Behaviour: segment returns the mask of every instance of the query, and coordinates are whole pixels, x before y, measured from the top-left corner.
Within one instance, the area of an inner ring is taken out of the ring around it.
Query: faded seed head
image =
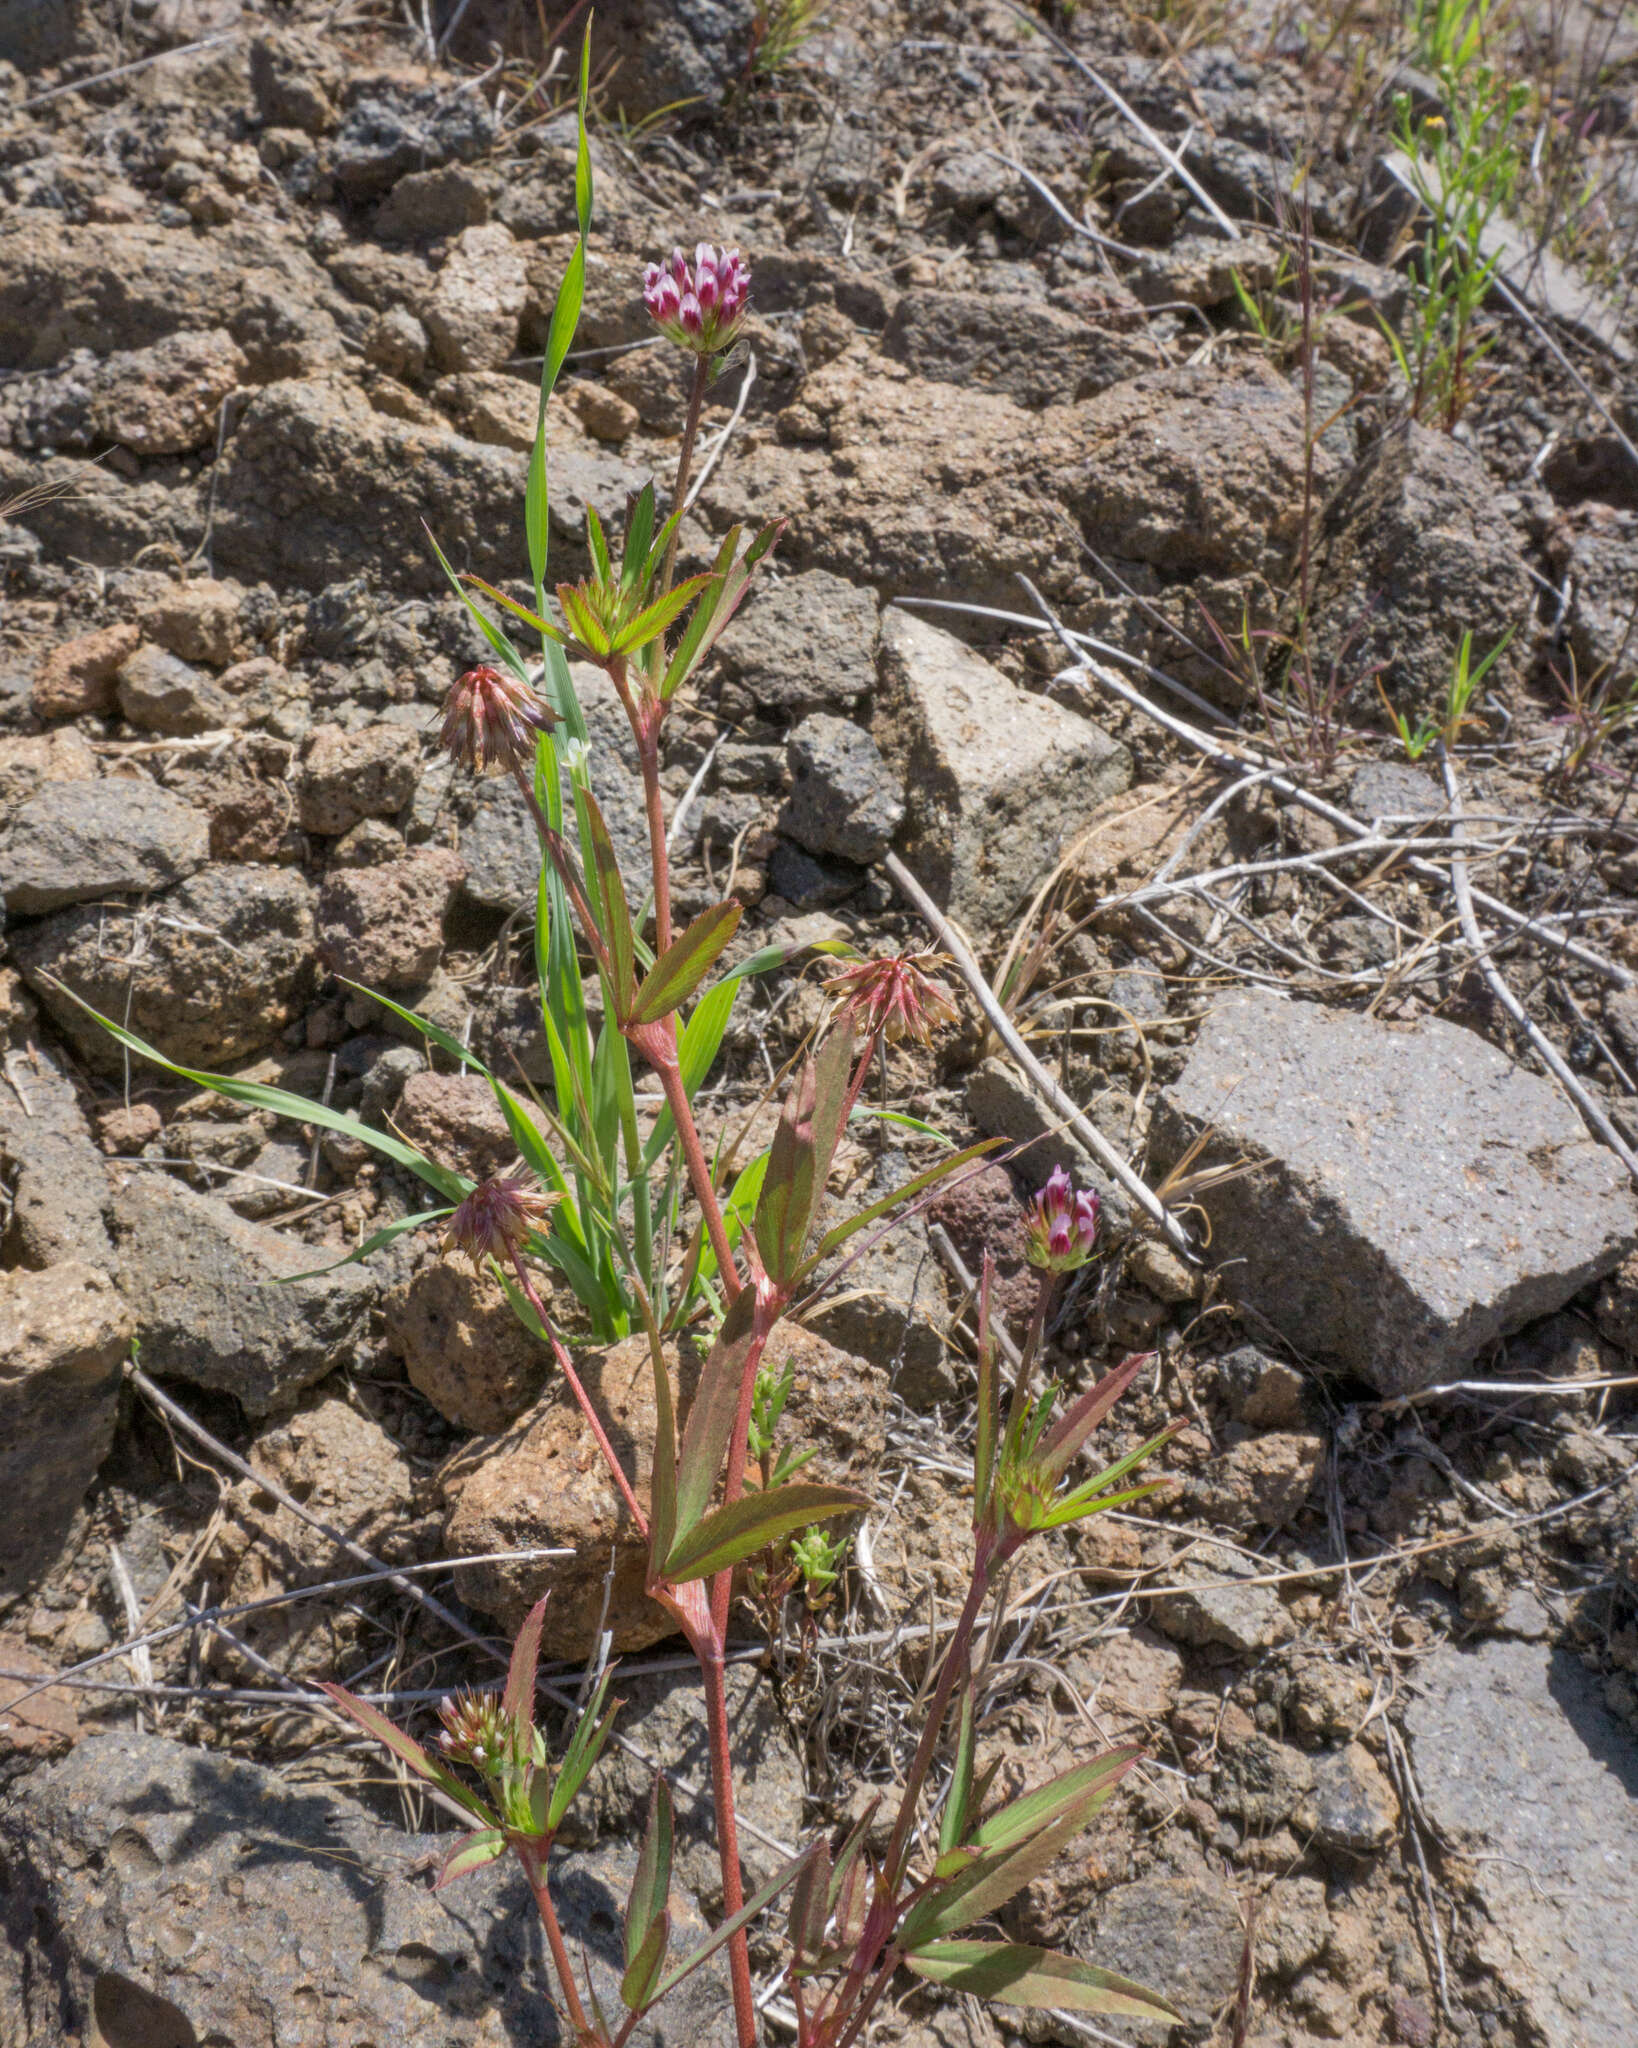
[[[440,737],[443,748],[458,762],[481,774],[496,770],[513,771],[534,762],[536,736],[556,723],[556,715],[524,684],[494,667],[481,665],[466,672],[450,687]]]
[[[921,1045],[929,1044],[934,1027],[957,1021],[958,1014],[947,986],[933,972],[948,963],[942,954],[923,950],[858,962],[824,983],[825,991],[838,998],[838,1018],[862,1036],[884,1035],[892,1043],[908,1037]]]
[[[509,1261],[525,1244],[531,1231],[561,1198],[514,1178],[496,1177],[478,1184],[453,1212],[443,1233],[442,1248],[446,1253],[464,1252],[478,1269],[487,1260]]]

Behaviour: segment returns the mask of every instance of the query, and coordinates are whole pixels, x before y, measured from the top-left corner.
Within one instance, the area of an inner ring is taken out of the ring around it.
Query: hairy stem
[[[680,512],[684,504],[709,374],[709,357],[702,355],[697,357],[672,492],[672,511]],[[662,596],[671,590],[680,537],[680,520],[668,544],[657,595]]]
[[[520,1844],[517,1851],[539,1911],[552,1957],[554,1968],[578,2038],[584,2040],[592,2034],[575,1982],[567,1949],[550,1894],[546,1870],[546,1859],[533,1846],[527,1847]]]
[[[671,945],[672,935],[668,848],[659,770],[658,724],[645,717],[640,724],[637,737],[651,855],[654,901],[656,954],[662,953]]]
[[[642,1045],[642,1049],[659,1076],[674,1121],[695,1197],[699,1204],[724,1288],[731,1301],[744,1285],[733,1258],[720,1205],[676,1058],[674,1020],[663,1020],[672,1029],[668,1047]]]
[[[896,1892],[908,1862],[910,1842],[919,1797],[929,1771],[956,1682],[966,1668],[973,1631],[989,1586],[988,1561],[981,1556],[975,1563],[971,1587],[942,1666],[908,1778],[883,1867],[883,1881],[890,1891]]]
[[[694,1645],[701,1667],[707,1721],[725,1918],[731,1918],[743,1908],[744,1900],[737,1837],[722,1639],[719,1632],[712,1643]],[[758,2025],[750,1974],[747,1934],[742,1928],[728,1943],[730,1971],[739,2048],[756,2048]]]
[[[646,1540],[649,1532],[647,1521],[568,1353],[552,1326],[519,1249],[513,1248],[512,1255],[514,1273],[521,1290],[540,1320],[560,1369],[568,1382],[589,1428],[639,1530]]]

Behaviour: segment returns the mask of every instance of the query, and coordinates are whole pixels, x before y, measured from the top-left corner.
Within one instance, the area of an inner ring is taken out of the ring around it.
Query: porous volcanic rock
[[[113,1193],[110,1210],[121,1289],[142,1345],[145,1370],[233,1395],[248,1414],[259,1416],[293,1404],[299,1394],[344,1360],[364,1335],[378,1283],[362,1266],[344,1266],[310,1278],[292,1279],[319,1264],[311,1248],[235,1214],[225,1203],[150,1170],[129,1172]]]

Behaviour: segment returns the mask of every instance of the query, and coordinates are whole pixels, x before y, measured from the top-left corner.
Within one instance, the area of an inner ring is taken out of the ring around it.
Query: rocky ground
[[[1061,1160],[1108,1193],[1108,1253],[1068,1295],[1052,1338],[1065,1377],[1153,1348],[1111,1451],[1178,1417],[1165,1495],[1036,1553],[993,1652],[984,1738],[1031,1775],[1136,1733],[1150,1761],[1070,1862],[1026,1892],[1009,1925],[1147,1979],[1187,2013],[1173,2043],[1629,2048],[1638,2035],[1638,1431],[1638,839],[1629,820],[1638,468],[1620,395],[1638,336],[1619,287],[1637,204],[1629,31],[1576,4],[1511,9],[1496,60],[1534,82],[1543,123],[1470,403],[1454,433],[1414,420],[1385,330],[1410,331],[1416,210],[1386,168],[1394,91],[1435,92],[1389,8],[837,0],[787,63],[746,67],[751,0],[618,0],[597,21],[596,215],[580,341],[552,423],[553,563],[575,572],[581,512],[672,470],[687,388],[641,313],[640,264],[679,241],[738,242],[755,277],[749,352],[714,390],[684,558],[706,560],[733,519],[788,518],[774,568],[670,732],[684,907],[736,894],[746,948],[784,938],[796,964],[744,1000],[709,1117],[745,1158],[767,1139],[769,1082],[820,1014],[812,941],[927,942],[882,863],[891,849],[933,894],[999,990],[1027,1062],[979,1017],[886,1067],[886,1103],[1019,1148],[850,1268],[791,1340],[798,1433],[874,1499],[834,1599],[745,1632],[735,1682],[754,1864],[894,1781],[935,1637],[965,1590],[972,1383],[969,1272],[992,1250],[1005,1315],[1027,1302],[1018,1200]],[[515,588],[538,353],[574,229],[569,63],[522,8],[218,0],[0,0],[0,1039],[0,1914],[0,2043],[495,2044],[552,2040],[521,1896],[481,1880],[447,1907],[426,1891],[431,1811],[311,1705],[316,1676],[391,1695],[412,1722],[553,1582],[546,1646],[567,1703],[612,1589],[627,1743],[595,1778],[565,1872],[573,1925],[607,1961],[651,1757],[675,1768],[698,1910],[717,1904],[695,1696],[561,1391],[495,1289],[438,1259],[430,1231],[307,1279],[423,1198],[356,1140],[235,1105],[125,1060],[75,994],[179,1060],[320,1096],[476,1174],[505,1168],[511,1144],[482,1087],[438,1068],[358,983],[422,1010],[509,1071],[550,1075],[529,989],[535,851],[514,791],[452,773],[429,723],[478,647],[422,539]],[[1456,641],[1500,652],[1455,755],[1456,794],[1388,735],[1382,710],[1441,715]],[[599,784],[623,856],[642,832],[623,717],[587,675]],[[836,1200],[874,1199],[924,1164],[924,1141],[877,1123],[842,1148]],[[978,2048],[1011,2021],[908,1998],[880,2034]],[[619,1347],[583,1364],[643,1465],[643,1382]],[[1094,1155],[1101,1139],[1168,1195],[1193,1252],[1165,1243]],[[1324,685],[1305,719],[1272,654],[1300,622]],[[665,2025],[696,2040],[722,2024],[710,1978]],[[1127,2038],[1052,2017],[1029,2039]],[[462,1560],[564,1544],[573,1561]]]

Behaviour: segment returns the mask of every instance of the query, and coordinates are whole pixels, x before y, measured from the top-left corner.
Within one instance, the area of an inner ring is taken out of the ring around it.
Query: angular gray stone
[[[1256,1733],[1223,1749],[1212,1783],[1211,1798],[1214,1807],[1251,1827],[1266,1831],[1287,1821],[1314,1784],[1314,1765],[1308,1757],[1290,1745]]]
[[[179,883],[205,865],[209,849],[208,818],[187,802],[142,776],[47,782],[16,809],[0,833],[0,889],[9,913],[35,915],[111,895],[147,893]]]
[[[342,836],[366,818],[393,817],[412,799],[419,775],[420,749],[415,732],[397,724],[375,724],[348,731],[330,723],[314,727],[304,739],[293,778],[299,821],[304,830],[325,836]]]
[[[1478,1958],[1495,1972],[1507,1994],[1521,2001],[1530,2036],[1551,2048],[1629,2048],[1638,2037],[1638,1742],[1603,1704],[1598,1683],[1572,1654],[1518,1641],[1490,1641],[1473,1651],[1442,1647],[1418,1666],[1405,1721],[1421,1802],[1439,1835],[1473,1858],[1461,1865],[1483,1918],[1473,1931]]]
[[[874,729],[884,753],[903,778],[908,805],[903,846],[907,863],[940,904],[976,932],[991,932],[1012,918],[1100,803],[1129,785],[1133,767],[1127,750],[1094,725],[1046,699],[1024,693],[957,639],[908,612],[893,610],[882,625],[882,683]]]
[[[1157,1158],[1176,1157],[1207,1124],[1215,1131],[1203,1163],[1248,1157],[1268,1166],[1202,1194],[1228,1292],[1255,1309],[1305,1353],[1336,1359],[1391,1396],[1447,1378],[1495,1339],[1563,1306],[1581,1288],[1614,1268],[1638,1239],[1638,1206],[1615,1157],[1594,1141],[1553,1084],[1523,1071],[1472,1032],[1429,1018],[1405,1029],[1252,989],[1227,996],[1204,1026],[1182,1074],[1164,1095],[1154,1128]]]
[[[813,711],[849,712],[874,689],[878,610],[876,593],[823,570],[813,570],[755,587],[744,611],[725,635],[717,656],[727,685],[746,690],[759,708],[789,717],[800,717]]]
[[[906,813],[902,790],[870,735],[852,722],[824,713],[808,715],[790,736],[787,753],[794,784],[780,817],[780,829],[814,855],[839,857],[862,865],[881,859]]]
[[[1087,1933],[1078,1929],[1069,1949],[1164,1996],[1194,2024],[1208,2023],[1237,1989],[1245,1923],[1235,1893],[1215,1877],[1152,1877],[1112,1889],[1098,1901]],[[1099,2025],[1119,2038],[1154,2042],[1160,2037],[1152,2022],[1105,2021]]]
[[[163,917],[116,915],[99,904],[71,907],[10,938],[11,949],[22,974],[75,1048],[99,1073],[122,1074],[125,1056],[108,1034],[45,978],[54,976],[104,1015],[119,1018],[173,1059],[192,1065],[214,1065],[264,1048],[293,1019],[311,986],[316,942],[311,885],[292,869],[222,864],[192,877],[166,899]]]
[[[28,1587],[63,1542],[84,1493],[112,1442],[118,1406],[121,1364],[131,1332],[131,1319],[108,1274],[77,1261],[66,1261],[46,1271],[0,1271],[0,1496],[6,1504],[0,1519],[0,1597],[9,1597]]]
[[[1155,359],[1141,332],[1122,334],[1030,295],[915,289],[902,294],[881,337],[881,352],[890,359],[904,363],[920,377],[1003,394],[1029,407],[1080,402],[1152,367]]]
[[[1153,1612],[1154,1625],[1173,1639],[1204,1647],[1220,1645],[1245,1655],[1260,1651],[1295,1634],[1295,1625],[1271,1585],[1235,1583],[1260,1577],[1258,1565],[1239,1552],[1215,1545],[1200,1545],[1177,1570],[1178,1589],[1156,1599]]]
[[[242,1218],[218,1198],[196,1192],[152,1170],[132,1171],[114,1191],[110,1208],[121,1286],[140,1337],[145,1370],[233,1395],[249,1415],[260,1416],[284,1407],[350,1355],[354,1342],[365,1336],[379,1282],[361,1266],[348,1266],[310,1279],[290,1279],[326,1262],[313,1248]]]
[[[406,1835],[341,1793],[158,1736],[123,1731],[89,1736],[66,1758],[20,1781],[0,1808],[0,1851],[11,1879],[0,1905],[0,2040],[42,2044],[84,2040],[96,1980],[108,1972],[164,2000],[172,2032],[117,2035],[121,2041],[234,2043],[236,2048],[371,2043],[407,2048],[560,2048],[571,2038],[552,2013],[538,1919],[522,1875],[509,1856],[434,1894],[430,1877],[458,1834]],[[572,1955],[587,1954],[603,2009],[619,2011],[620,1931],[635,1852],[613,1847],[551,1858],[551,1889]],[[725,1970],[713,1958],[633,2036],[645,2048],[724,2048],[732,2038]],[[684,1955],[707,1937],[700,1911],[679,1885],[672,1891],[673,1955]]]
[[[220,687],[213,676],[157,645],[144,642],[121,667],[118,688],[118,704],[123,715],[133,726],[168,737],[192,736],[211,731],[236,728],[244,723],[245,706]]]
[[[1312,1836],[1321,1849],[1358,1857],[1374,1854],[1391,1840],[1399,1819],[1398,1799],[1389,1781],[1364,1744],[1354,1743],[1317,1761],[1312,1789],[1296,1814],[1297,1829]]]

